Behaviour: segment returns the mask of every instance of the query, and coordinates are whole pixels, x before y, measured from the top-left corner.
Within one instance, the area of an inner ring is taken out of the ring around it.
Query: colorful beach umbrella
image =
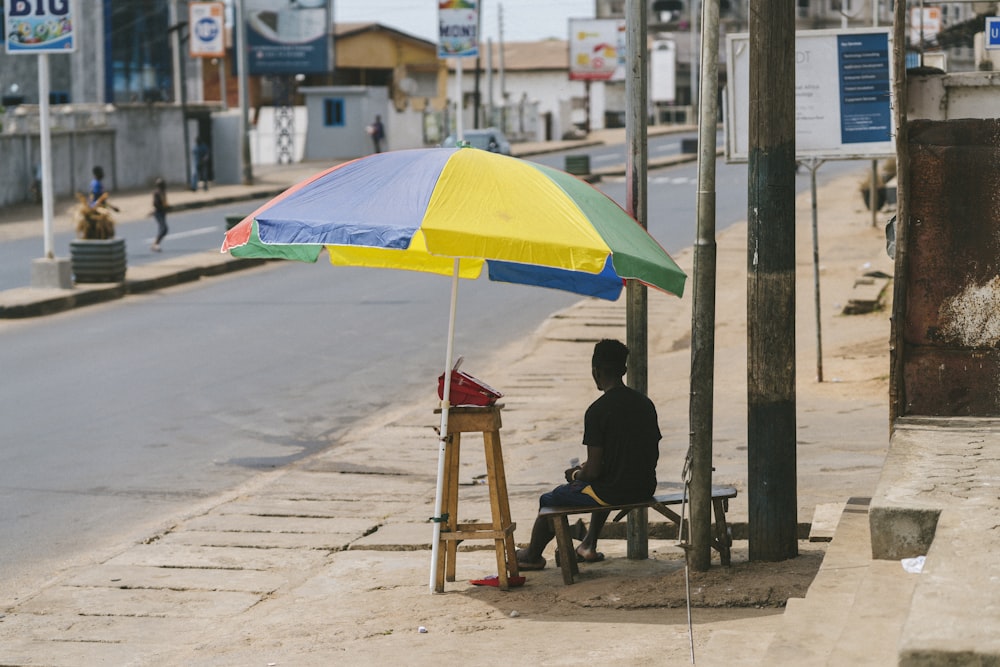
[[[315,262],[325,250],[332,264],[422,271],[452,276],[452,289],[445,363],[445,382],[440,434],[447,434],[455,317],[459,278],[477,279],[485,266],[491,280],[552,288],[612,300],[618,299],[625,280],[632,280],[681,297],[686,276],[659,244],[614,201],[581,179],[553,168],[473,148],[431,148],[380,153],[337,165],[292,187],[259,208],[226,233],[222,251],[241,257],[276,258]],[[441,513],[445,448],[440,440],[435,518]],[[435,584],[440,522],[435,521],[430,584]]]

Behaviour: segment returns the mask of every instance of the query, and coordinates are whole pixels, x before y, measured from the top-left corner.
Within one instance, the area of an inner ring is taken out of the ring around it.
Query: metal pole
[[[181,100],[181,88],[186,84],[181,75],[181,67],[180,63],[181,55],[180,48],[181,44],[179,31],[173,33],[171,44],[173,49],[172,58],[172,65],[175,75],[173,84],[174,92],[174,100]],[[172,0],[168,6],[168,15],[169,25],[176,26],[179,22],[178,0]]]
[[[242,163],[243,185],[253,185],[253,174],[251,152],[249,136],[249,84],[246,39],[246,27],[244,5],[243,0],[235,0],[234,6],[237,40],[236,49],[237,65],[239,72],[240,133]]]
[[[474,92],[474,110],[473,127],[477,129],[480,127],[481,106],[481,93],[480,88],[481,66],[482,44],[480,39],[483,7],[483,2],[481,1],[478,8],[477,17],[476,37],[477,41],[477,53],[475,61]]]
[[[697,37],[698,24],[697,15],[697,4],[696,0],[690,0],[690,7],[689,11],[691,24],[689,33],[690,39],[690,89],[692,113],[692,117],[697,117],[699,110],[699,102],[698,97],[700,93],[699,80],[699,63]]]
[[[697,571],[708,570],[711,562],[713,425],[715,313],[716,283],[716,142],[718,119],[718,64],[719,0],[703,0],[702,59],[703,67],[700,92],[699,115],[697,200],[696,204],[697,234],[694,247],[690,400],[689,404],[691,465],[691,548],[687,553],[688,564]]]
[[[820,279],[818,233],[818,202],[816,172],[823,161],[812,157],[807,164],[811,178],[811,201],[813,248],[814,282],[815,317],[816,323],[816,344],[817,368],[816,372],[817,382],[823,383],[822,342],[821,321]]]
[[[446,343],[446,354],[442,392],[440,428],[438,446],[439,446],[435,503],[435,512],[433,520],[431,566],[430,571],[429,588],[432,595],[436,590],[440,544],[441,525],[446,519],[442,515],[446,445],[448,436],[450,405],[451,373],[452,368],[457,299],[459,285],[460,259],[456,257],[453,262],[452,288],[450,301],[448,331]]]
[[[462,57],[456,57],[456,62],[455,75],[456,79],[455,84],[456,110],[456,137],[459,142],[464,141],[464,131],[462,91]]]
[[[225,58],[217,58],[217,65],[220,91],[221,105],[223,110],[228,109],[225,67]]]
[[[176,42],[179,55],[179,77],[181,81],[180,92],[180,105],[182,113],[182,132],[184,148],[185,182],[191,184],[193,172],[198,169],[198,165],[193,164],[191,152],[192,148],[190,138],[187,111],[187,92],[186,59],[180,51],[184,42],[181,32],[183,28],[183,24],[176,24]]]
[[[627,62],[626,89],[626,211],[636,219],[643,228],[647,228],[647,66],[648,62],[647,41],[647,9],[645,1],[633,0],[626,3],[626,40]],[[645,395],[648,391],[647,291],[645,286],[633,279],[626,282],[626,337],[629,350],[628,385]],[[648,512],[643,508],[629,513],[627,523],[627,558],[632,559],[644,559],[648,557]]]
[[[41,166],[41,188],[43,211],[44,257],[48,259],[54,259],[53,214],[53,193],[52,182],[51,149],[50,113],[49,104],[50,80],[48,54],[38,54],[39,107]]]
[[[505,52],[503,16],[503,7],[502,3],[498,5],[498,39],[499,47],[498,51],[499,63],[499,80],[501,112],[500,117],[500,130],[506,133],[508,131],[507,122],[507,94],[505,76]]]
[[[487,41],[487,55],[486,57],[487,81],[486,85],[487,89],[487,114],[486,125],[490,126],[494,125],[494,111],[495,107],[493,73],[493,42],[491,37]]]
[[[872,228],[877,227],[877,211],[875,206],[878,175],[878,159],[873,159],[871,163],[872,169],[870,187],[870,195],[869,200],[871,204],[871,218]],[[879,24],[878,15],[878,0],[872,0],[872,26],[876,28]]]

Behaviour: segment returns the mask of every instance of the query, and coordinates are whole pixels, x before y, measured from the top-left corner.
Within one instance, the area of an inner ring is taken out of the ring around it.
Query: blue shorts
[[[590,485],[584,481],[577,480],[572,482],[558,486],[550,492],[541,495],[539,502],[539,507],[575,506],[600,508],[601,504],[593,497],[582,491]]]

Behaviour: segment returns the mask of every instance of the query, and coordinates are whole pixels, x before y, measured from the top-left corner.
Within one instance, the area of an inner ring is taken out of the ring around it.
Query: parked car
[[[510,143],[502,131],[494,127],[480,129],[470,129],[463,132],[465,142],[469,143],[472,147],[506,155],[511,155]],[[457,135],[451,134],[442,142],[441,146],[448,147],[453,147],[457,145]]]

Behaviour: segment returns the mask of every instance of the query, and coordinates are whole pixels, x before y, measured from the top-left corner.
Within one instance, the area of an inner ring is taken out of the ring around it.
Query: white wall
[[[581,81],[569,81],[568,72],[564,71],[540,71],[536,72],[510,71],[505,72],[505,85],[509,103],[516,103],[526,94],[529,101],[537,101],[540,114],[551,113],[553,120],[553,138],[558,139],[571,128],[572,123],[582,123],[584,118],[583,112],[572,113],[570,123],[566,121],[565,109],[572,98],[585,96],[585,84]],[[603,82],[593,82],[591,86],[591,129],[600,129],[604,127],[604,113],[605,109],[604,86]],[[463,70],[463,91],[467,93],[474,91],[476,73]],[[488,102],[487,77],[480,73],[481,103],[485,106]],[[501,103],[499,76],[494,74],[492,83],[494,104]],[[454,96],[454,73],[449,73],[448,94]]]

